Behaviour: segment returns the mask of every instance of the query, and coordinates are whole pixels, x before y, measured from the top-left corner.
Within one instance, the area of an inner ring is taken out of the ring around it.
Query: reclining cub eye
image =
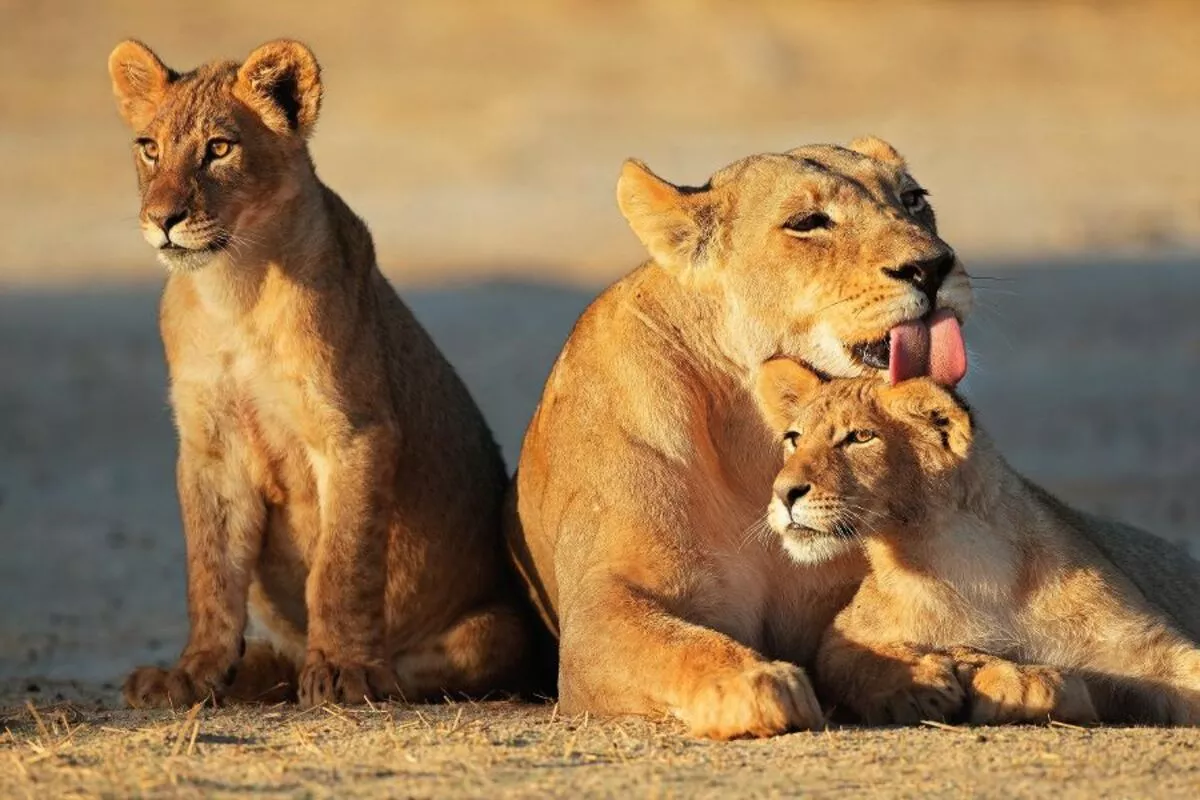
[[[912,214],[918,214],[927,209],[928,205],[926,198],[929,194],[926,190],[918,188],[906,191],[901,194],[901,200],[907,211]]]
[[[209,158],[214,160],[223,158],[229,155],[232,150],[233,145],[230,141],[223,139],[213,139],[208,142],[207,151]]]
[[[848,445],[857,444],[864,444],[873,440],[878,437],[875,432],[867,429],[858,429],[848,433],[844,440],[844,444]]]
[[[783,226],[786,232],[794,234],[802,234],[821,229],[828,229],[834,225],[831,219],[826,213],[809,211],[798,214],[787,221]]]
[[[791,430],[786,432],[783,436],[783,441],[785,448],[789,451],[795,450],[799,439],[802,434],[798,431]]]

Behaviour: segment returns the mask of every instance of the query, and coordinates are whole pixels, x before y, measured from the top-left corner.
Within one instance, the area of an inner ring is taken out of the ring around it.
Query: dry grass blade
[[[960,726],[956,726],[933,720],[922,720],[920,723],[921,725],[947,731],[962,732],[967,732],[966,728]]]

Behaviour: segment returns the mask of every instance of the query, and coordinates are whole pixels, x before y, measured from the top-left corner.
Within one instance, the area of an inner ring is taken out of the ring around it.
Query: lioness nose
[[[802,498],[810,492],[811,488],[811,484],[801,484],[786,483],[775,486],[775,492],[777,496],[784,505],[789,510]]]
[[[955,264],[955,255],[953,251],[948,251],[931,258],[909,262],[898,267],[884,268],[883,272],[890,277],[911,284],[930,297],[932,301],[944,280]]]
[[[188,211],[184,208],[173,208],[161,211],[155,210],[147,211],[147,218],[161,229],[165,234],[169,234],[171,229],[186,219]]]

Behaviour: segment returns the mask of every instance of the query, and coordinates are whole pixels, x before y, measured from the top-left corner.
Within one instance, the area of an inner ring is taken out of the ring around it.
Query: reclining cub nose
[[[788,482],[787,483],[777,484],[774,491],[776,495],[786,508],[790,509],[811,490],[811,484],[799,484]]]

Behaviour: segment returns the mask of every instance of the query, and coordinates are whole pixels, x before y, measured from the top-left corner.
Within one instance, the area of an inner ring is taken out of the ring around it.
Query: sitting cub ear
[[[109,56],[108,66],[113,88],[122,117],[134,131],[142,131],[155,116],[170,83],[178,77],[145,45],[135,40],[126,40],[118,45]]]
[[[761,366],[757,377],[755,390],[758,403],[764,419],[774,431],[785,431],[796,419],[808,395],[813,392],[824,382],[822,377],[791,359],[781,357],[769,360]]]
[[[310,135],[318,117],[322,95],[319,65],[311,51],[304,44],[289,40],[277,40],[263,45],[253,51],[238,71],[234,94],[253,109],[269,129],[281,134],[296,133],[305,138]]]
[[[880,392],[881,405],[886,412],[902,422],[935,431],[939,434],[942,447],[960,458],[965,458],[969,452],[973,439],[973,422],[969,408],[958,396],[927,378],[915,378],[884,388]]]
[[[902,169],[906,168],[906,161],[895,148],[885,141],[873,136],[865,136],[854,139],[849,145],[849,149],[884,163],[892,164]]]
[[[684,267],[703,260],[711,230],[711,207],[706,191],[680,188],[658,177],[642,162],[632,159],[625,161],[617,188],[618,205],[634,232],[655,260],[664,265]]]

